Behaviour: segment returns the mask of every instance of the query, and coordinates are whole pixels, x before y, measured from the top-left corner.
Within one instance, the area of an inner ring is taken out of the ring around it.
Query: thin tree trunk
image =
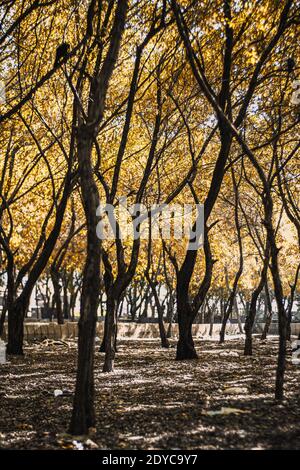
[[[83,199],[83,203],[87,224],[87,251],[83,279],[83,283],[81,296],[80,317],[78,325],[78,359],[77,374],[72,416],[70,428],[71,433],[77,435],[86,434],[89,428],[95,426],[94,395],[94,346],[96,330],[97,314],[100,290],[100,258],[101,248],[100,241],[97,237],[96,231],[97,219],[96,212],[100,202],[98,190],[93,177],[93,169],[91,161],[91,157],[92,143],[89,139],[88,128],[86,130],[83,124],[78,140],[78,154],[80,177],[80,182]]]
[[[7,310],[6,306],[6,302],[4,300],[0,320],[0,339],[2,335],[3,334],[5,321]]]
[[[279,340],[279,349],[277,363],[275,389],[275,399],[282,400],[284,395],[284,380],[286,361],[287,323],[288,325],[286,312],[284,306],[283,291],[278,262],[278,254],[279,250],[276,244],[276,233],[274,229],[272,220],[273,214],[273,203],[270,186],[264,182],[265,195],[263,199],[265,220],[264,223],[267,233],[267,239],[270,247],[271,259],[270,269],[272,274],[274,289],[274,293],[276,301],[278,314]]]
[[[117,322],[117,309],[118,303],[112,292],[108,292],[107,297],[107,310],[106,314],[107,318],[107,328],[105,338],[105,358],[103,368],[103,372],[114,372],[114,363],[116,351]]]
[[[267,273],[269,261],[269,245],[267,244],[265,251],[265,257],[260,279],[259,283],[256,288],[253,292],[251,298],[250,304],[245,323],[245,336],[244,355],[252,355],[252,335],[253,327],[256,315],[257,305],[257,301],[260,294],[266,282]]]
[[[265,287],[265,297],[267,312],[265,323],[261,337],[261,340],[265,340],[267,338],[267,334],[268,334],[272,319],[272,306],[269,289],[267,280],[266,282]]]
[[[105,347],[107,335],[108,327],[108,311],[106,307],[106,310],[104,322],[103,335],[101,344],[99,350],[99,352],[105,352]],[[107,307],[107,302],[106,305]]]
[[[67,321],[70,317],[70,306],[68,296],[68,289],[67,284],[63,286],[63,319],[67,319]]]
[[[290,298],[288,302],[287,311],[287,340],[290,341],[291,339],[291,325],[292,315],[292,311],[294,300],[295,293],[298,281],[299,274],[300,270],[300,264],[298,264],[296,271],[294,283],[290,286],[291,289],[290,294]]]
[[[98,220],[96,215],[99,204],[99,192],[93,176],[92,150],[104,114],[105,102],[111,76],[117,60],[128,7],[127,0],[118,0],[114,16],[113,24],[110,34],[110,40],[106,55],[100,68],[100,64],[103,57],[100,41],[98,41],[98,53],[90,86],[88,112],[87,120],[79,115],[79,124],[77,134],[77,141],[80,183],[87,226],[87,250],[83,280],[79,326],[78,351],[78,365],[75,392],[70,430],[72,434],[86,434],[89,428],[95,426],[94,393],[94,347],[100,291],[100,270],[101,248],[100,241],[97,237],[96,228]],[[88,14],[88,23],[89,34],[92,34],[95,2],[91,2]]]
[[[170,295],[168,305],[168,327],[166,335],[169,340],[172,336],[172,331],[174,312],[174,302],[173,295],[170,291]]]
[[[169,348],[170,346],[167,336],[163,319],[163,309],[157,292],[155,283],[151,278],[148,271],[147,270],[145,274],[151,288],[154,298],[155,304],[157,309],[158,317],[159,330],[161,342],[161,347],[164,348]]]
[[[59,274],[53,267],[51,270],[51,277],[54,291],[53,296],[54,303],[53,307],[55,306],[56,309],[57,321],[58,324],[62,324],[64,323],[64,319],[62,307],[61,296],[61,287],[59,283]]]
[[[243,271],[244,260],[243,259],[243,249],[241,233],[241,226],[239,218],[239,189],[240,179],[237,183],[233,168],[231,166],[231,173],[234,192],[234,214],[235,226],[237,235],[239,251],[239,266],[235,276],[233,286],[228,300],[226,304],[222,325],[220,333],[220,343],[224,343],[225,337],[226,325],[228,320],[232,314],[233,308],[236,303],[236,297],[237,293],[238,283]],[[229,289],[229,283],[227,266],[225,266],[225,274],[227,289]]]
[[[210,311],[210,321],[209,336],[212,336],[213,334],[214,318],[214,309],[213,307]]]

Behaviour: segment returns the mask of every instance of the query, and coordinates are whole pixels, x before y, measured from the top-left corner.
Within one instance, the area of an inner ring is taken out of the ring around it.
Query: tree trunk
[[[165,327],[163,319],[163,309],[161,304],[160,301],[158,293],[157,293],[155,284],[152,280],[148,273],[146,276],[150,285],[154,298],[158,314],[159,331],[161,340],[161,344],[162,348],[169,348],[170,344],[167,338]]]
[[[282,302],[279,301],[281,295],[280,292],[276,294],[277,306],[278,310],[279,336],[279,348],[277,366],[276,374],[275,395],[276,400],[282,400],[284,396],[284,379],[286,360],[286,352],[287,330],[287,322],[286,313]],[[280,280],[275,280],[275,282],[281,285]],[[278,286],[275,287],[278,289]]]
[[[233,186],[234,190],[235,197],[234,214],[235,226],[237,234],[239,249],[239,266],[235,276],[233,285],[228,301],[227,301],[223,319],[222,326],[220,333],[220,343],[224,343],[225,337],[226,325],[228,320],[232,315],[233,307],[237,305],[236,297],[237,293],[238,283],[243,271],[244,262],[243,257],[243,249],[241,231],[241,226],[239,218],[239,183],[236,182],[236,180],[233,168],[231,168]],[[225,266],[225,272],[226,286],[228,290],[230,289],[229,284],[229,279],[227,266]],[[238,314],[238,308],[237,311]]]
[[[163,314],[164,312],[163,307],[160,301],[159,294],[157,291],[156,286],[156,282],[154,282],[152,277],[151,277],[149,273],[150,261],[150,257],[148,267],[145,272],[145,276],[150,287],[154,300],[158,315],[159,332],[160,334],[161,344],[162,348],[169,348],[169,341],[168,341],[166,332],[163,318]],[[149,243],[148,249],[150,250],[151,249],[151,245]]]
[[[4,326],[7,310],[5,303],[5,300],[3,303],[3,306],[0,318],[0,339],[2,335],[4,330]]]
[[[163,319],[163,312],[159,311],[158,313],[159,329],[161,341],[161,347],[164,348],[169,348],[170,346],[167,336]],[[160,309],[161,311],[161,308]]]
[[[75,317],[75,308],[77,296],[77,292],[75,291],[71,291],[70,298],[70,317],[71,321],[74,321]]]
[[[224,343],[225,339],[225,335],[227,323],[230,315],[232,311],[232,307],[233,303],[231,299],[232,295],[230,295],[229,303],[228,307],[227,304],[225,307],[223,316],[222,320],[222,324],[220,332],[220,337],[219,342],[220,344]]]
[[[99,352],[105,352],[105,347],[107,335],[108,327],[108,311],[106,307],[106,310],[104,322],[103,335],[101,345],[100,344]],[[106,304],[107,306],[107,303]]]
[[[29,303],[29,299],[19,297],[19,298],[10,305],[8,305],[8,335],[7,354],[16,355],[23,355],[24,324],[24,320],[26,312],[28,308]]]
[[[71,188],[71,174],[69,171],[66,177],[62,196],[56,212],[56,216],[53,228],[45,242],[41,253],[32,267],[27,280],[21,294],[13,301],[8,301],[8,343],[7,350],[9,354],[23,354],[23,326],[24,320],[29,304],[31,295],[35,285],[39,277],[45,268],[54,248],[56,242],[59,235],[67,202]],[[7,283],[11,285],[12,281]]]
[[[171,338],[172,336],[172,328],[174,313],[174,301],[172,292],[170,290],[169,301],[168,299],[167,310],[167,315],[168,325],[167,334],[167,338]]]
[[[110,321],[109,316],[113,310],[111,307],[112,303],[111,300],[108,300],[108,294],[107,293],[106,309],[106,313],[104,323],[104,327],[102,340],[101,345],[99,349],[99,352],[106,352],[106,345],[109,344],[108,336],[109,336],[110,327],[109,325]],[[117,351],[117,326],[118,320],[119,302],[117,302],[115,315],[116,321],[116,328],[114,341],[115,347],[114,345],[115,354]]]
[[[247,315],[244,328],[245,330],[245,336],[244,355],[249,355],[251,356],[253,351],[252,348],[252,332],[255,319],[256,313],[257,300],[261,290],[259,286],[254,290],[252,294],[251,299],[249,310],[247,314]]]
[[[291,331],[292,311],[294,301],[295,293],[298,281],[300,270],[300,265],[299,263],[296,272],[294,283],[289,287],[291,287],[290,296],[288,303],[287,312],[287,340],[290,341],[291,339]]]
[[[70,432],[75,435],[80,435],[87,434],[89,428],[95,426],[94,395],[94,343],[96,327],[96,318],[93,312],[95,305],[93,300],[89,296],[85,294],[82,299],[82,308],[84,312],[81,316],[78,325],[79,329],[78,348],[78,354],[77,375],[72,417],[70,428]]]
[[[152,296],[150,299],[151,318],[154,319],[155,317],[155,303],[152,302]]]
[[[70,306],[68,296],[68,289],[67,285],[64,285],[63,288],[63,321],[64,319],[68,320],[70,317]]]
[[[291,341],[291,329],[292,311],[292,307],[290,304],[287,311],[287,335],[286,337],[287,341]]]
[[[244,334],[244,332],[240,316],[238,306],[237,300],[237,296],[235,296],[234,303],[234,309],[236,313],[237,320],[240,334]]]
[[[269,241],[266,242],[265,255],[264,262],[259,283],[256,288],[253,292],[251,298],[250,304],[245,323],[245,335],[244,355],[252,355],[252,335],[253,327],[256,315],[257,305],[257,301],[260,294],[266,282],[269,262],[270,256]]]
[[[51,277],[54,291],[53,295],[54,305],[56,309],[57,321],[58,324],[64,324],[64,320],[62,307],[61,296],[61,287],[59,283],[59,273],[52,268],[51,271]]]
[[[191,310],[190,306],[187,301],[183,298],[181,293],[177,291],[177,307],[178,317],[179,337],[177,347],[176,360],[184,360],[197,359],[198,357],[194,344],[192,333],[192,325],[193,319]]]
[[[198,357],[196,352],[192,335],[192,322],[187,316],[182,319],[183,320],[178,322],[179,328],[179,338],[177,348],[176,360],[184,360],[197,359]],[[180,316],[180,311],[178,311],[178,315]]]
[[[78,362],[75,393],[73,407],[73,411],[70,428],[70,432],[75,435],[87,434],[89,428],[95,426],[94,395],[94,347],[100,289],[100,261],[101,245],[96,233],[97,218],[96,213],[99,203],[99,193],[93,177],[93,169],[91,161],[92,142],[88,139],[89,133],[83,124],[78,139],[78,154],[80,178],[80,182],[87,225],[87,251],[83,279],[81,298],[80,315],[78,335]]]
[[[222,322],[222,326],[220,332],[220,341],[219,339],[220,344],[224,343],[225,339],[225,334],[227,322],[232,312],[236,295],[236,291],[237,283],[240,277],[241,273],[242,272],[238,272],[235,279],[234,286],[231,293],[227,304],[226,305]]]
[[[103,372],[114,372],[114,363],[116,351],[116,346],[117,324],[117,309],[118,303],[112,292],[108,292],[107,297],[107,310],[106,314],[107,318],[107,328],[105,336],[105,358],[103,368]]]
[[[210,308],[210,321],[209,336],[212,336],[213,334],[214,318],[214,304],[211,310]]]
[[[272,306],[269,289],[268,287],[268,283],[266,281],[265,288],[265,297],[267,312],[264,328],[261,336],[261,340],[265,340],[267,338],[267,334],[268,334],[272,319]]]
[[[191,274],[194,266],[193,262],[189,258],[185,261],[181,271],[177,272],[177,307],[178,313],[179,339],[177,347],[177,360],[186,359],[193,359],[197,358],[197,354],[194,345],[192,334],[192,325],[196,315],[204,302],[211,283],[214,261],[212,257],[208,233],[210,229],[205,224],[204,231],[204,241],[205,265],[205,273],[198,291],[193,300],[192,306],[189,302],[188,294],[189,284],[185,275],[185,270]]]
[[[71,434],[86,434],[89,428],[95,425],[94,394],[94,347],[100,291],[100,273],[101,245],[96,233],[97,221],[97,211],[100,202],[98,188],[94,180],[93,173],[92,150],[104,112],[106,96],[111,76],[118,56],[121,39],[124,28],[128,4],[126,0],[118,0],[107,53],[100,71],[97,64],[94,75],[90,85],[88,116],[87,122],[80,117],[77,133],[77,150],[81,191],[87,226],[87,252],[83,277],[79,326],[78,351],[78,365],[73,410],[70,428]],[[102,50],[100,46],[95,64],[102,59]],[[92,19],[90,26],[92,30]]]

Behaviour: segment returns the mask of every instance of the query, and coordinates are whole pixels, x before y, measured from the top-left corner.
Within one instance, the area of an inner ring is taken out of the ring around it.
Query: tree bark
[[[271,301],[269,289],[267,281],[266,280],[265,289],[265,297],[267,312],[264,328],[261,336],[261,340],[265,340],[267,338],[267,334],[268,334],[272,319],[272,303]]]
[[[114,363],[116,352],[116,346],[117,324],[117,311],[118,301],[114,296],[114,292],[108,292],[107,297],[107,310],[106,314],[107,318],[107,328],[106,333],[104,338],[105,344],[105,358],[103,368],[103,372],[114,372]]]
[[[239,185],[241,181],[237,182],[233,168],[231,168],[232,181],[233,185],[234,193],[234,217],[239,249],[239,266],[234,279],[233,285],[228,301],[227,301],[221,328],[220,335],[220,343],[224,343],[225,337],[226,325],[228,320],[232,314],[233,308],[236,303],[236,297],[237,293],[238,283],[243,271],[244,260],[243,259],[243,249],[241,233],[241,226],[239,218]],[[228,272],[227,267],[225,267],[225,275],[227,287],[229,290],[229,285]]]
[[[8,333],[7,354],[16,355],[23,355],[24,326],[24,320],[29,303],[29,299],[20,296],[17,300],[10,305],[8,305]]]
[[[58,324],[64,324],[64,319],[62,307],[61,296],[61,287],[59,283],[59,274],[53,267],[51,270],[51,278],[53,286],[54,291],[53,296],[54,303],[53,307],[55,306],[56,309],[57,321]]]
[[[177,307],[178,317],[179,337],[177,347],[176,360],[184,360],[197,359],[198,357],[195,347],[192,335],[192,328],[193,318],[191,309],[188,303],[184,297],[181,293],[177,292]]]
[[[156,290],[156,285],[149,274],[149,272],[146,272],[146,277],[150,285],[154,298],[155,304],[157,309],[158,317],[159,330],[161,342],[161,347],[164,348],[169,348],[170,346],[167,336],[163,319],[163,308],[160,302],[159,296]]]
[[[75,392],[70,429],[71,434],[86,434],[95,424],[94,395],[94,347],[100,290],[100,271],[101,245],[96,233],[97,221],[97,210],[99,206],[99,192],[93,176],[92,149],[96,139],[103,116],[109,83],[118,56],[122,34],[124,30],[128,4],[126,0],[118,0],[112,28],[110,32],[110,40],[107,52],[101,68],[102,48],[99,40],[97,58],[90,86],[87,120],[82,115],[78,116],[79,124],[77,134],[77,143],[80,181],[83,203],[87,225],[87,251],[83,279],[79,326],[78,349],[78,363]],[[91,2],[88,18],[90,35],[92,34],[95,2]]]
[[[212,336],[213,334],[214,318],[214,308],[212,308],[210,312],[210,321],[209,336]]]
[[[259,283],[256,288],[253,292],[251,298],[250,304],[245,323],[245,336],[244,355],[252,355],[252,335],[253,327],[256,315],[257,305],[257,301],[260,294],[266,282],[269,260],[269,244],[267,243],[265,251],[265,257],[260,279]]]
[[[0,322],[0,337],[2,336],[4,329],[4,325],[7,311],[5,307],[4,305],[1,313]]]
[[[106,309],[104,322],[103,335],[101,344],[99,350],[99,352],[105,352],[105,347],[107,335],[108,327],[108,316],[107,301],[106,304]]]
[[[84,210],[87,223],[87,249],[81,297],[80,315],[78,337],[78,357],[77,374],[72,416],[70,428],[71,433],[77,435],[87,434],[89,428],[95,426],[94,395],[94,347],[97,318],[97,313],[100,290],[100,263],[101,245],[96,233],[97,218],[96,212],[100,202],[98,190],[93,177],[93,169],[91,161],[92,142],[89,136],[88,129],[83,125],[80,130],[78,138],[78,154],[80,177],[80,184],[82,193]]]
[[[188,296],[188,291],[189,281],[182,277],[183,271],[176,270],[177,276],[177,307],[178,315],[179,337],[177,348],[176,360],[193,359],[198,357],[196,352],[192,335],[192,325],[197,313],[205,300],[206,295],[210,287],[215,260],[212,257],[208,233],[210,228],[205,225],[204,230],[204,242],[205,264],[205,273],[198,291],[193,300],[192,305],[189,301]]]

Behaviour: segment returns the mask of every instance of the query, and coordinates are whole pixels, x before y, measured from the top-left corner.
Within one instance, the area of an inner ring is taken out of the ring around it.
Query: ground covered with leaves
[[[157,340],[123,340],[119,344],[114,374],[102,374],[103,354],[96,352],[96,404],[98,421],[90,436],[70,437],[67,432],[72,406],[72,399],[76,370],[76,342],[56,342],[47,340],[26,345],[24,358],[10,358],[9,363],[0,366],[0,448],[17,449],[224,449],[300,449],[300,366],[292,363],[289,354],[286,378],[285,399],[281,404],[273,399],[277,350],[277,339],[273,337],[264,343],[254,339],[254,355],[250,357],[243,356],[243,339],[230,339],[221,347],[216,340],[203,340],[196,342],[200,360],[178,362],[174,360],[175,342],[169,350],[162,350]]]

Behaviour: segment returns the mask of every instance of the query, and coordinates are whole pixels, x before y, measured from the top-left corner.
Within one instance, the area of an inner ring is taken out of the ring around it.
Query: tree
[[[92,151],[94,145],[99,152],[96,139],[103,116],[109,83],[112,74],[117,60],[122,36],[124,30],[128,4],[127,0],[118,0],[109,36],[109,45],[102,63],[103,45],[101,38],[105,33],[112,11],[110,5],[105,13],[101,31],[96,29],[95,38],[92,38],[93,22],[96,15],[95,1],[91,2],[88,14],[88,31],[97,49],[97,53],[89,88],[86,112],[81,101],[77,111],[77,144],[80,184],[87,227],[87,250],[82,285],[78,345],[78,365],[72,419],[69,430],[75,435],[87,433],[89,428],[95,426],[94,397],[94,379],[93,375],[95,331],[96,327],[100,285],[100,271],[101,245],[96,233],[97,217],[97,210],[100,203],[99,192],[93,176]],[[87,64],[84,60],[81,71],[81,81]],[[77,88],[82,89],[82,82]]]

